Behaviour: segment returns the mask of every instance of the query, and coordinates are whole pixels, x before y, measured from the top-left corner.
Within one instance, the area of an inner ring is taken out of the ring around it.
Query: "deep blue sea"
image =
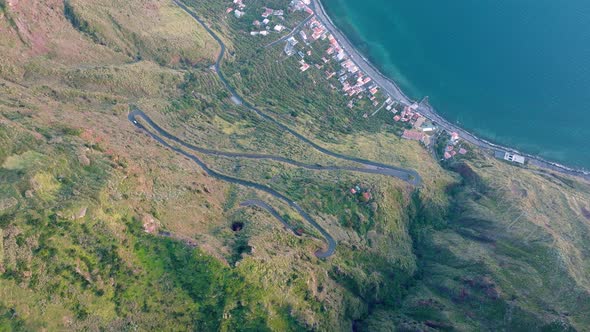
[[[558,0],[451,0],[322,0],[323,5],[333,20],[372,62],[402,87],[407,94],[417,100],[429,95],[431,104],[446,118],[483,137],[566,165],[590,169],[590,0]]]

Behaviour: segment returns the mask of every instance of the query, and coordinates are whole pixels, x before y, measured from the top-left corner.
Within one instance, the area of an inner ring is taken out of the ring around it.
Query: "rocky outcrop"
[[[79,153],[77,157],[79,163],[83,166],[90,166],[91,162],[89,158],[83,153]]]
[[[145,232],[151,234],[157,234],[159,230],[161,225],[160,221],[151,215],[149,214],[144,214],[142,217],[142,224]]]
[[[14,207],[18,204],[18,200],[17,199],[13,197],[8,197],[10,198],[0,199],[0,212],[2,212],[9,209]]]
[[[88,209],[88,207],[82,207],[73,217],[73,219],[76,220],[81,219],[85,217]]]

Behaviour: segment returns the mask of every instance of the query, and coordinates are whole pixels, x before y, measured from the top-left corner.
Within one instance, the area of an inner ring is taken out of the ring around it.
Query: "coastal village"
[[[420,142],[434,154],[438,154],[434,146],[436,144],[444,146],[440,154],[441,160],[444,161],[468,155],[469,151],[457,132],[445,132],[420,112],[418,103],[407,104],[392,97],[366,74],[349,55],[337,39],[318,18],[311,5],[311,0],[292,0],[287,8],[263,8],[258,17],[252,22],[250,36],[254,38],[268,38],[270,43],[266,46],[283,45],[284,57],[298,57],[299,71],[303,74],[311,69],[321,71],[332,89],[341,92],[348,100],[347,107],[351,110],[361,103],[364,111],[358,116],[367,119],[382,111],[390,112],[392,121],[400,125],[402,139]],[[242,19],[248,9],[243,0],[233,0],[226,10],[227,15],[233,14],[236,19]],[[303,11],[308,17],[292,29],[287,28],[285,22],[285,14]],[[525,157],[498,149],[494,154],[496,158],[513,163],[525,164]],[[315,54],[318,48],[322,50],[320,54]]]

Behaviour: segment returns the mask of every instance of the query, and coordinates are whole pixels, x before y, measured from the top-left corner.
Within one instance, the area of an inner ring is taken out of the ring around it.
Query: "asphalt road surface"
[[[141,111],[136,109],[129,113],[128,118],[131,123],[145,132],[155,140],[164,146],[177,153],[191,160],[200,166],[208,175],[224,181],[256,189],[267,193],[274,197],[283,201],[300,214],[302,218],[308,222],[312,226],[324,237],[328,246],[325,251],[319,251],[314,254],[319,258],[326,258],[332,256],[335,252],[336,246],[336,242],[331,235],[295,202],[282,194],[271,188],[257,183],[225,175],[209,168],[203,161],[196,156],[185,151],[168,143],[163,137],[177,142],[181,140],[170,134],[164,131],[158,126],[152,126],[153,122],[150,118]],[[143,124],[139,119],[140,118],[153,128],[156,132],[152,131]],[[284,222],[283,218],[279,218],[279,221]]]
[[[129,113],[128,118],[136,127],[144,131],[150,136],[164,146],[182,155],[198,164],[207,174],[221,180],[260,190],[282,200],[295,210],[312,226],[323,236],[327,244],[327,248],[323,251],[319,251],[314,254],[319,258],[326,258],[334,255],[337,244],[333,237],[295,202],[290,200],[282,194],[269,187],[249,181],[228,176],[211,169],[198,157],[168,143],[165,138],[193,151],[209,155],[238,158],[267,159],[290,164],[299,167],[321,171],[334,171],[341,170],[384,175],[399,178],[415,186],[421,186],[421,177],[416,171],[402,168],[343,154],[329,150],[318,145],[302,135],[263,112],[243,99],[229,83],[224,76],[220,66],[226,51],[226,47],[222,40],[196,14],[180,1],[174,0],[176,4],[196,20],[211,36],[219,44],[221,49],[214,66],[215,71],[223,85],[231,94],[232,99],[238,102],[264,119],[273,123],[283,130],[288,132],[317,151],[335,158],[359,163],[363,167],[310,165],[278,156],[241,153],[233,153],[201,148],[185,142],[161,128],[140,110],[136,109]],[[269,205],[262,201],[252,200],[242,203],[243,206],[257,206],[266,210],[287,227],[293,230],[278,213]],[[139,122],[137,118],[140,118],[157,132],[152,131]]]

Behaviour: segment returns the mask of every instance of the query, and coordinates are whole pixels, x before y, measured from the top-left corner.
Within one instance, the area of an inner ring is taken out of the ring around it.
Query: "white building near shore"
[[[521,164],[525,165],[525,157],[519,155],[504,151],[495,151],[495,157],[499,159],[503,159],[504,160]]]

